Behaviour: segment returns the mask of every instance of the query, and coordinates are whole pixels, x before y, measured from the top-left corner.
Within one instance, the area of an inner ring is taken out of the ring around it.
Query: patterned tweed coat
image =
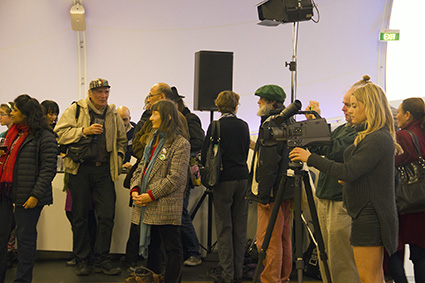
[[[165,143],[156,160],[151,160],[151,162],[155,162],[149,177],[146,190],[151,190],[155,200],[149,203],[146,208],[143,220],[142,218],[143,223],[153,225],[181,225],[182,212],[183,206],[183,197],[186,186],[190,154],[190,144],[185,138],[179,135],[172,144]],[[142,177],[146,163],[140,162],[138,167],[134,173],[132,178],[130,187],[131,189],[137,186],[141,188]],[[140,206],[133,204],[132,223],[136,224],[140,224]]]

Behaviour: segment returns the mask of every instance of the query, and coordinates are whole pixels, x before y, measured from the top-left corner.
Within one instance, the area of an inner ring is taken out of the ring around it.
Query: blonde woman
[[[302,161],[329,175],[343,181],[343,201],[348,213],[352,219],[352,228],[350,241],[352,245],[356,264],[361,282],[384,282],[383,267],[383,253],[385,248],[388,254],[393,254],[397,246],[398,221],[394,193],[394,157],[395,151],[401,151],[400,147],[395,141],[395,136],[393,118],[384,91],[378,86],[369,81],[355,89],[352,94],[350,111],[352,122],[356,127],[358,134],[353,144],[344,151],[344,163],[335,162],[300,148],[293,149],[290,154],[290,159]]]

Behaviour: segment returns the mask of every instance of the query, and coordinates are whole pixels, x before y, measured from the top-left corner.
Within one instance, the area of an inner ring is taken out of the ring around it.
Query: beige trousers
[[[351,225],[351,218],[343,207],[342,201],[333,201],[321,199],[318,199],[317,206],[317,212],[325,247],[328,257],[328,261],[332,282],[359,283],[360,281],[355,262],[352,247],[350,243]],[[324,267],[322,261],[319,261],[319,265],[323,282],[327,283]]]

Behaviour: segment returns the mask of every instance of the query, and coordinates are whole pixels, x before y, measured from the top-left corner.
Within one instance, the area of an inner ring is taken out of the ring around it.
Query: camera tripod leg
[[[303,181],[314,226],[314,233],[317,241],[320,254],[320,259],[324,264],[326,277],[328,280],[327,282],[332,283],[329,269],[327,261],[327,255],[325,251],[324,244],[318,220],[317,213],[308,176],[308,172],[302,171],[298,168],[296,168],[294,178],[294,216],[295,222],[294,226],[295,232],[295,256],[298,282],[302,283],[303,281],[304,264],[303,255],[303,246],[302,233],[303,225],[302,221],[301,196],[301,183]],[[279,188],[275,201],[267,228],[264,240],[260,251],[259,252],[259,258],[252,282],[255,283],[258,279],[262,265],[262,263],[266,256],[266,252],[270,242],[271,236],[273,231],[279,208],[282,202],[283,194],[289,178],[287,178],[284,185]]]
[[[314,234],[319,252],[319,256],[324,266],[325,274],[328,283],[332,283],[328,263],[328,257],[326,252],[322,235],[317,214],[317,212],[312,191],[309,178],[309,174],[306,170],[301,172],[304,182],[306,194],[314,229]]]

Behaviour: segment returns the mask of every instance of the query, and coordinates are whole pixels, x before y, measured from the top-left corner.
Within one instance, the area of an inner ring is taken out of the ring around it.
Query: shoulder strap
[[[221,138],[220,137],[220,121],[218,120],[216,121],[214,122],[216,122],[217,132],[217,142],[220,142]]]
[[[76,112],[75,117],[76,121],[78,120],[80,113],[80,105],[76,102],[78,101],[73,101],[72,104],[76,104]]]
[[[413,143],[415,147],[417,153],[419,157],[422,157],[421,151],[418,138],[417,138],[416,134],[408,130],[406,130],[409,134],[411,137]]]
[[[212,125],[210,141],[212,142],[219,143],[220,141],[220,124],[218,120],[213,120],[211,124]]]

